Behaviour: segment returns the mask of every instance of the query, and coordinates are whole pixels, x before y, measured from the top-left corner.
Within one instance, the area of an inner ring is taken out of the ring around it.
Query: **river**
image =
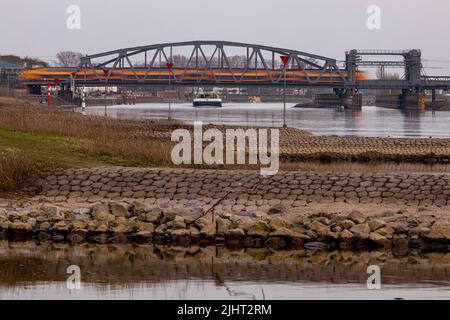
[[[315,134],[322,135],[394,137],[419,137],[450,138],[450,111],[427,111],[423,113],[403,110],[371,106],[366,106],[359,110],[355,110],[336,108],[293,108],[294,104],[287,104],[287,124],[292,127],[308,131]],[[205,123],[254,126],[281,126],[283,122],[283,104],[265,103],[229,103],[220,108],[193,108],[191,104],[172,104],[171,111],[172,118],[190,123],[194,121],[201,121]],[[107,114],[112,117],[123,118],[156,119],[163,119],[168,117],[168,104],[156,103],[150,104],[112,106],[106,107]],[[88,107],[86,113],[105,115],[105,107]]]
[[[282,251],[271,251],[265,248],[232,250],[224,247],[196,247],[184,248],[147,245],[99,245],[87,244],[77,245],[27,242],[23,243],[10,243],[2,241],[0,245],[0,299],[195,299],[408,299],[450,299],[450,282],[448,276],[450,269],[450,253],[423,253],[411,252],[398,257],[389,251],[359,252],[333,251],[328,252],[300,250]],[[381,290],[369,290],[367,286],[367,269],[368,265],[378,265],[381,271]],[[67,288],[67,268],[74,265],[80,267],[81,289],[71,289]]]

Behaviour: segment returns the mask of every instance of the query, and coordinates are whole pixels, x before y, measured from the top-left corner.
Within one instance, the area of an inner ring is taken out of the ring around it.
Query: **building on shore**
[[[6,61],[0,60],[0,85],[9,87],[12,85],[16,83],[19,74],[23,68],[23,67],[20,66]]]

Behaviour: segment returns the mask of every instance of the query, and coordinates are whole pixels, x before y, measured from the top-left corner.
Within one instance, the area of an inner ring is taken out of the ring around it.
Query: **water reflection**
[[[392,109],[377,107],[364,107],[360,110],[346,110],[339,108],[292,108],[294,104],[288,104],[287,117],[289,126],[309,131],[316,134],[333,135],[344,135],[394,137],[450,137],[450,131],[448,127],[450,120],[450,111],[438,111],[434,113],[430,110],[424,113],[417,112],[413,110]],[[223,108],[194,108],[189,104],[174,104],[172,110],[172,118],[192,123],[196,120],[207,123],[264,126],[270,126],[274,127],[281,126],[283,122],[283,109],[281,104],[247,103],[240,104],[225,104]],[[129,118],[164,119],[168,117],[168,106],[164,104],[144,104],[132,106],[118,106],[108,107],[108,115],[112,117]],[[91,107],[87,109],[87,114],[98,114],[102,115],[104,111],[103,107]]]
[[[371,252],[318,252],[301,250],[273,252],[266,248],[254,249],[231,250],[224,247],[189,248],[163,247],[148,245],[100,245],[84,244],[74,246],[48,243],[39,245],[32,242],[22,243],[0,242],[0,298],[44,298],[48,299],[67,298],[96,298],[199,299],[221,298],[226,299],[310,299],[383,298],[392,299],[396,297],[433,299],[450,297],[450,284],[448,276],[450,269],[450,253],[424,253],[412,252],[403,256],[394,256],[391,251]],[[367,266],[372,264],[379,265],[382,271],[382,282],[384,290],[374,292],[366,288]],[[82,272],[83,289],[79,291],[68,291],[65,282],[67,278],[66,270],[69,265],[79,265]]]

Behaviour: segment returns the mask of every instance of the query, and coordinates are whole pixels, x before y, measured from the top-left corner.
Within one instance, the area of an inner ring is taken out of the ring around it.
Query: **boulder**
[[[254,224],[247,230],[247,234],[250,236],[266,237],[269,233],[270,232],[270,228],[268,224],[264,221],[259,221]]]
[[[236,228],[232,229],[228,229],[225,235],[227,239],[234,240],[239,240],[245,237],[245,232],[243,229],[239,228]]]
[[[92,209],[91,214],[94,219],[100,221],[110,221],[114,219],[114,216],[111,215],[110,209],[108,204],[101,203],[93,206]]]
[[[440,241],[445,242],[449,240],[450,240],[450,222],[441,220],[436,222],[435,222],[428,233],[426,234],[426,238],[427,238],[433,241]]]
[[[218,217],[216,221],[217,225],[217,234],[220,235],[226,235],[231,225],[231,221],[227,219],[222,218]]]
[[[351,220],[348,219],[344,220],[340,222],[340,226],[344,229],[351,229],[355,224],[356,223]]]
[[[322,223],[316,220],[309,224],[309,228],[315,232],[319,237],[325,237],[330,235],[330,231],[329,227]]]
[[[178,215],[176,215],[172,220],[167,223],[167,227],[173,229],[186,229],[186,224],[183,217]]]
[[[370,230],[371,232],[369,225],[366,223],[360,223],[362,224],[358,224],[352,227],[350,230],[354,235],[356,238],[363,239],[363,240],[369,238]]]
[[[386,223],[384,221],[377,219],[373,219],[369,221],[369,226],[371,231],[375,231],[386,226]]]
[[[110,209],[110,213],[116,217],[129,217],[130,215],[127,208],[123,205],[119,203],[115,202],[110,202],[109,205]]]
[[[365,215],[360,212],[356,210],[353,210],[347,217],[347,219],[351,220],[357,224],[361,224],[365,222],[366,220],[366,219]]]

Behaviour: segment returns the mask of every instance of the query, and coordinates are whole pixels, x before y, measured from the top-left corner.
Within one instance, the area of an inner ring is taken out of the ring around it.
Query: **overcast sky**
[[[270,45],[305,51],[343,60],[345,51],[353,48],[362,49],[396,49],[421,48],[425,58],[450,60],[450,0],[307,0],[162,0],[2,0],[0,15],[0,54],[27,55],[51,60],[58,51],[71,50],[89,54],[125,47],[166,42],[193,40],[225,40]],[[381,9],[381,30],[370,31],[365,24],[369,15],[366,12],[368,5],[378,5]],[[70,30],[65,26],[68,16],[66,12],[68,5],[78,5],[81,9],[81,30]],[[427,66],[438,65],[450,69],[450,62],[429,62]],[[443,69],[442,74],[450,71]]]

